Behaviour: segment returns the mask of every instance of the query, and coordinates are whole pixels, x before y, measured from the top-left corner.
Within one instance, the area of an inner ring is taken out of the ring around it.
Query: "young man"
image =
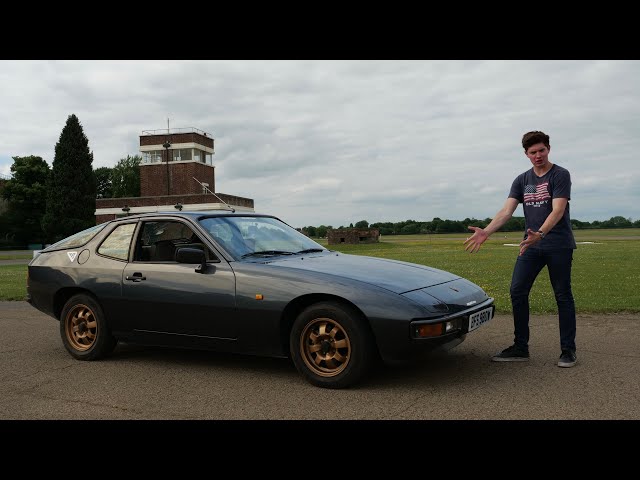
[[[492,357],[492,361],[529,361],[529,293],[537,276],[546,264],[558,307],[559,318],[561,354],[558,363],[558,367],[573,367],[577,362],[575,341],[576,329],[575,306],[571,288],[571,271],[573,252],[576,246],[570,222],[569,206],[571,183],[569,171],[549,161],[550,144],[548,135],[540,131],[532,131],[523,135],[522,144],[526,155],[532,163],[532,168],[521,174],[514,180],[508,197],[503,207],[484,229],[472,226],[467,227],[475,233],[464,242],[465,250],[471,253],[477,252],[485,241],[511,218],[519,203],[523,203],[525,219],[525,234],[513,272],[510,291],[513,310],[514,328],[514,344]]]

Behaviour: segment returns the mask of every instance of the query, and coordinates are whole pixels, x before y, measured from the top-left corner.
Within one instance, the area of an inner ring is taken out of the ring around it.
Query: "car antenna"
[[[235,213],[235,209],[230,205],[223,200],[206,186],[206,185],[201,182],[194,177],[191,177],[202,186],[204,190],[213,195],[231,210],[232,213]]]

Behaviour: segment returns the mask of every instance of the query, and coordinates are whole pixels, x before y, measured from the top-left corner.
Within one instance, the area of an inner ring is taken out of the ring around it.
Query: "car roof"
[[[195,221],[201,218],[224,216],[229,217],[267,217],[278,218],[273,215],[253,212],[238,212],[211,210],[213,211],[162,211],[146,213],[134,214],[114,219],[110,222],[118,222],[132,220],[142,218],[142,219],[151,217],[168,216],[172,217],[189,218]]]

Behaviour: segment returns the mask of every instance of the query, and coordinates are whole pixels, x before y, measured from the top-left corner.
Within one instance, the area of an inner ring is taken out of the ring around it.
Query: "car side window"
[[[102,242],[98,249],[98,253],[102,255],[120,260],[128,260],[131,241],[136,224],[134,223],[125,224],[117,226]]]
[[[186,247],[202,249],[205,253],[207,261],[218,261],[217,257],[192,230],[189,226],[181,222],[175,221],[150,221],[142,224],[134,255],[134,261],[145,262],[175,262],[175,255],[178,248]]]

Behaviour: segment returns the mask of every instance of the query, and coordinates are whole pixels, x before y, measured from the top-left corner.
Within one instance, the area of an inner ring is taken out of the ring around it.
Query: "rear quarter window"
[[[81,246],[87,243],[97,235],[108,223],[104,223],[89,228],[68,237],[46,248],[44,251],[61,250],[61,249],[76,248]]]
[[[129,256],[129,252],[131,241],[136,225],[134,222],[129,224],[119,225],[107,236],[98,248],[98,254],[113,258],[120,260],[127,260]]]

